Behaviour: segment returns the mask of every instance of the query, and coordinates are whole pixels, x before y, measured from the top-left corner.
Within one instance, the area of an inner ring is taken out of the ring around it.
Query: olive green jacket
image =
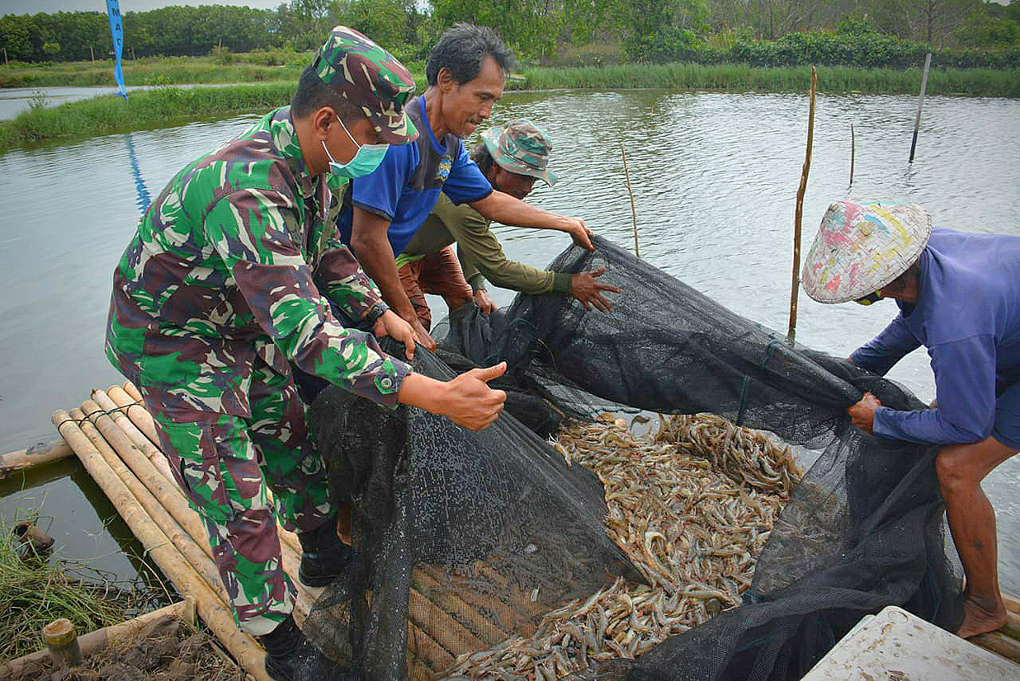
[[[484,283],[486,279],[497,286],[530,294],[560,293],[566,295],[571,294],[571,275],[540,270],[508,259],[495,235],[490,231],[490,222],[468,204],[456,205],[442,193],[433,210],[398,259],[399,263],[405,263],[436,252],[456,241],[458,248],[458,255],[465,277],[475,291],[485,288]]]

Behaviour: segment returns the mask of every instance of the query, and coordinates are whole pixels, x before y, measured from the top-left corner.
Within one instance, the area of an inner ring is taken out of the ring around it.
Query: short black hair
[[[291,113],[296,118],[304,118],[310,115],[322,107],[330,107],[334,109],[346,126],[357,122],[365,115],[360,106],[345,97],[321,80],[314,67],[310,65],[301,74],[297,88],[291,100]]]
[[[505,74],[515,65],[516,61],[511,51],[492,28],[464,23],[458,23],[443,33],[431,51],[426,66],[426,74],[428,85],[436,85],[439,72],[442,68],[448,69],[456,82],[461,85],[472,80],[480,74],[485,57],[490,55]]]
[[[489,171],[493,166],[494,160],[484,141],[479,141],[471,152],[470,157],[478,166],[483,175],[487,175]]]

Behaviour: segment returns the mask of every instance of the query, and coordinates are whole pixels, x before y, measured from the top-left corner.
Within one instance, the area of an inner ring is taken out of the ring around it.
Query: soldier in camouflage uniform
[[[328,218],[332,194],[350,178],[373,170],[389,144],[406,144],[418,134],[402,110],[415,85],[408,71],[387,52],[358,32],[337,26],[302,77],[290,106],[272,111],[236,139],[188,165],[172,179],[146,213],[115,272],[106,343],[108,358],[140,388],[178,482],[206,524],[216,563],[242,630],[260,637],[267,650],[267,670],[276,678],[291,678],[296,651],[306,645],[291,616],[296,591],[283,572],[275,518],[297,531],[303,548],[300,577],[307,585],[322,585],[340,573],[350,550],[337,540],[335,510],[329,502],[323,462],[309,440],[304,407],[297,394],[288,363],[392,409],[399,402],[428,409],[474,430],[494,421],[506,395],[484,384],[505,369],[503,365],[465,374],[445,384],[410,372],[406,364],[383,353],[373,335],[343,327],[330,311],[331,302],[346,315],[404,343],[409,356],[414,352],[412,328],[387,308]]]

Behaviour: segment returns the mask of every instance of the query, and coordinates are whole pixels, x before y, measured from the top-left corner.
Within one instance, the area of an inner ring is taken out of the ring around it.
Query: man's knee
[[[970,477],[967,464],[968,445],[954,445],[941,448],[936,458],[936,472],[940,487],[944,495],[959,491],[970,484]]]

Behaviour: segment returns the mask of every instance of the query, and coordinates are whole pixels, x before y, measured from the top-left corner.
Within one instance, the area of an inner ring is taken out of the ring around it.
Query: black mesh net
[[[500,385],[512,394],[507,407],[531,426],[507,414],[488,430],[473,434],[419,409],[383,410],[331,387],[314,402],[309,418],[329,468],[333,496],[354,503],[353,539],[357,557],[346,575],[324,591],[304,626],[306,633],[337,665],[331,676],[378,679],[443,678],[457,659],[499,648],[507,638],[532,634],[548,612],[613,584],[619,578],[638,585],[643,578],[605,531],[606,508],[601,481],[580,465],[571,465],[534,431],[549,434],[564,416],[589,417],[613,405],[664,413],[712,413],[821,452],[777,520],[740,605],[658,645],[641,657],[588,664],[571,679],[798,679],[863,616],[893,603],[951,630],[963,617],[958,578],[947,556],[933,448],[881,440],[852,427],[844,411],[868,390],[893,409],[918,409],[924,406],[906,390],[840,360],[787,343],[784,338],[719,306],[707,297],[601,239],[593,254],[572,246],[549,266],[557,271],[577,272],[606,266],[603,280],[620,287],[612,314],[591,312],[564,296],[519,296],[503,315],[485,318],[467,308],[452,316],[438,358],[419,349],[414,369],[439,379],[473,366],[506,359],[511,369]],[[537,666],[516,678],[556,678],[557,672]],[[455,678],[502,678],[480,674]]]

